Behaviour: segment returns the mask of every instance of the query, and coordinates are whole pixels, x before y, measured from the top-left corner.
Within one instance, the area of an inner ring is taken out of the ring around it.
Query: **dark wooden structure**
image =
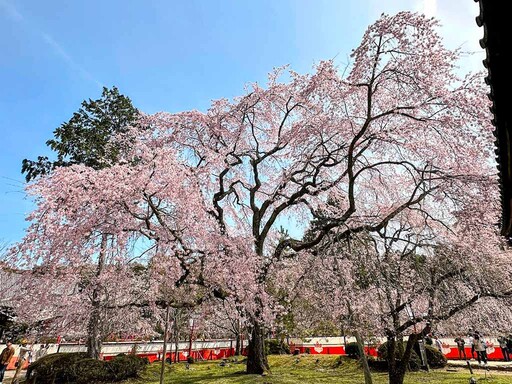
[[[511,15],[508,10],[509,2],[505,0],[475,0],[480,5],[480,13],[476,20],[478,26],[483,27],[484,36],[480,41],[480,46],[486,50],[486,59],[482,62],[489,72],[484,81],[490,86],[489,98],[492,102],[491,111],[493,115],[492,123],[495,128],[494,134],[496,138],[496,151],[500,181],[502,213],[501,234],[512,240],[512,130],[511,125],[512,103],[507,95],[512,89],[512,63],[510,59],[512,48],[512,26]]]

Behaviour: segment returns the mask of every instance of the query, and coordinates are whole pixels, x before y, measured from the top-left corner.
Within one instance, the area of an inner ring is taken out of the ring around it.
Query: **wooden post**
[[[164,334],[162,358],[160,374],[160,384],[163,384],[164,382],[165,365],[166,361],[167,341],[168,332],[169,314],[169,310],[170,308],[168,304],[166,306],[166,311],[164,329]]]
[[[192,357],[192,350],[193,336],[194,324],[194,320],[195,319],[191,318],[189,320],[190,333],[189,338],[189,347],[188,356]]]

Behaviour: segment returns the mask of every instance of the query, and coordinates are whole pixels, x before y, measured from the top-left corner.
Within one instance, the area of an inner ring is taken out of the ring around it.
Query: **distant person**
[[[27,361],[30,366],[34,360],[35,355],[34,352],[34,345],[32,344],[27,354]]]
[[[506,339],[506,344],[509,355],[509,357],[512,356],[512,334],[509,334]]]
[[[17,383],[17,378],[22,370],[25,363],[28,359],[29,358],[30,350],[24,342],[20,347],[20,349],[18,357],[16,364],[16,370],[12,380],[12,383]]]
[[[477,356],[478,362],[480,366],[484,365],[487,366],[487,358],[486,347],[487,347],[484,339],[477,333],[475,333],[474,340],[474,347],[477,354]]]
[[[506,362],[510,361],[509,351],[507,345],[507,339],[505,336],[501,336],[497,339],[501,349],[503,357]]]
[[[35,361],[39,360],[41,358],[47,354],[49,346],[48,343],[46,346],[42,344],[41,344],[39,349],[37,351],[35,357]]]
[[[456,344],[458,349],[459,359],[462,359],[462,355],[466,361],[467,359],[467,357],[465,351],[465,339],[461,336],[463,335],[460,335],[454,340]]]
[[[471,359],[474,359],[475,348],[474,337],[474,333],[471,332],[471,329],[470,332],[468,335],[469,339],[469,343],[471,347]]]
[[[14,355],[15,351],[11,341],[9,339],[6,343],[6,346],[2,351],[0,355],[0,384],[2,384],[4,376],[5,371],[11,359]]]
[[[434,336],[434,343],[437,349],[442,353],[442,343],[438,337],[439,336]]]

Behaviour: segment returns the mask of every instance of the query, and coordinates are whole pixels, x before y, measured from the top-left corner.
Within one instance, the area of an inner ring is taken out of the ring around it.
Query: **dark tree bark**
[[[388,336],[388,349],[387,353],[388,369],[389,384],[403,384],[405,376],[413,349],[413,348],[421,334],[414,333],[410,335],[404,350],[403,349],[403,344],[401,340],[397,341],[396,336]],[[398,356],[402,356],[397,359],[396,352],[397,348],[400,352]]]
[[[99,359],[102,347],[101,318],[101,313],[102,309],[101,304],[101,290],[102,288],[98,282],[96,282],[92,293],[92,302],[91,300],[92,309],[87,328],[87,340],[86,344],[88,357],[95,359]],[[98,279],[101,275],[105,265],[107,242],[107,235],[102,233],[101,242],[96,273]]]
[[[241,334],[239,333],[236,334],[235,349],[235,356],[240,356],[241,354]]]
[[[247,362],[247,373],[252,374],[262,374],[266,372],[270,372],[270,366],[269,368],[267,357],[265,353],[265,347],[264,343],[265,339],[264,334],[264,330],[263,326],[260,322],[256,320],[253,324],[251,335],[251,339],[249,344],[249,348]]]
[[[99,359],[101,351],[102,345],[101,335],[99,330],[101,321],[98,309],[94,308],[91,314],[88,325],[88,333],[86,347],[87,345],[87,353],[88,357],[95,359]]]
[[[179,312],[176,310],[174,314],[174,322],[173,320],[174,326],[173,338],[174,340],[174,361],[175,363],[179,362],[179,323],[180,319],[179,316]]]

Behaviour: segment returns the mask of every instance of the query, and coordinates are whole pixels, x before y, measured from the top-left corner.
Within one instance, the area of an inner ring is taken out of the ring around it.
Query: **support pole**
[[[166,360],[167,342],[168,332],[169,316],[169,312],[170,308],[168,304],[166,307],[166,311],[164,329],[163,351],[160,374],[160,384],[163,384],[164,382],[165,364]]]

